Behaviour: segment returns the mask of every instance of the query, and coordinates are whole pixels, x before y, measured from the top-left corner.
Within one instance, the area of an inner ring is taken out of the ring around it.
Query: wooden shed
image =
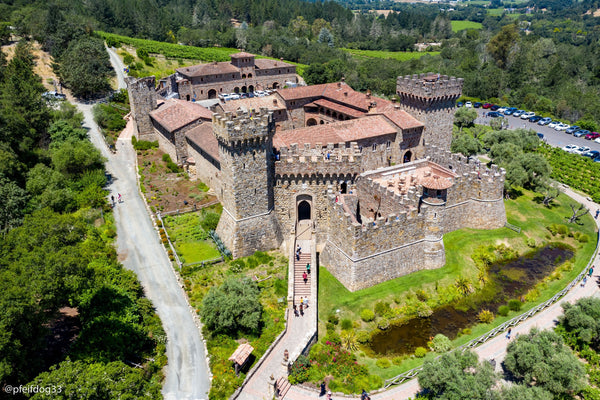
[[[234,363],[236,373],[238,376],[240,371],[244,365],[248,360],[250,355],[254,349],[249,343],[243,343],[245,344],[240,344],[233,354],[228,359]]]

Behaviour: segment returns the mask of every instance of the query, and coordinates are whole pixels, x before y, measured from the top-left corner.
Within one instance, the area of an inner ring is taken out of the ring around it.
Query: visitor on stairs
[[[312,273],[311,272],[311,270],[310,263],[307,263],[306,268],[308,274]]]
[[[307,273],[305,271],[302,276],[305,284],[307,283],[308,277]]]

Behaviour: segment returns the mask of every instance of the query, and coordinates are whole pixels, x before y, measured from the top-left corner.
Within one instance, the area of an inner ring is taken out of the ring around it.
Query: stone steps
[[[276,399],[282,400],[290,389],[291,385],[288,380],[284,377],[280,377],[277,381],[277,387],[279,390],[279,395]]]
[[[300,297],[306,298],[310,298],[311,292],[311,285],[312,273],[308,275],[308,280],[305,284],[303,278],[303,273],[306,272],[306,265],[311,263],[311,253],[302,253],[299,260],[295,259],[294,262],[294,303],[299,305]]]

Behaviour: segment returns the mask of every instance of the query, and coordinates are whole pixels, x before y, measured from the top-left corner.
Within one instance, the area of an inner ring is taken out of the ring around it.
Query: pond
[[[483,289],[464,298],[459,301],[433,310],[432,316],[423,318],[415,317],[400,325],[392,326],[379,334],[373,336],[370,347],[372,351],[378,354],[411,354],[419,346],[427,348],[427,342],[435,335],[441,333],[453,340],[462,329],[473,325],[478,322],[477,315],[484,308],[496,313],[499,307],[507,303],[508,299],[517,298],[524,294],[538,282],[552,272],[558,265],[573,257],[573,252],[561,246],[547,246],[508,262],[493,264],[489,270],[489,280]]]

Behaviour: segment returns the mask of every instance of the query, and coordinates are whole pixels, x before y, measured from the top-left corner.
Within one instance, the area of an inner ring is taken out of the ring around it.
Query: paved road
[[[590,149],[600,151],[600,143],[597,143],[592,140],[588,140],[583,137],[575,138],[572,134],[568,134],[563,131],[556,131],[553,129],[546,126],[541,126],[536,123],[529,122],[528,120],[524,120],[519,117],[516,117],[512,116],[505,116],[509,123],[509,129],[523,128],[527,128],[544,134],[544,137],[550,145],[561,148],[569,144],[574,144],[580,146],[588,146]],[[475,123],[483,125],[489,125],[489,122],[494,118],[484,118],[482,113],[490,111],[481,108],[475,109],[478,113],[479,117],[476,119]]]
[[[126,88],[124,68],[126,66],[122,62],[118,55],[113,47],[106,47],[108,53],[110,58],[110,61],[116,73],[117,79],[118,89]]]

